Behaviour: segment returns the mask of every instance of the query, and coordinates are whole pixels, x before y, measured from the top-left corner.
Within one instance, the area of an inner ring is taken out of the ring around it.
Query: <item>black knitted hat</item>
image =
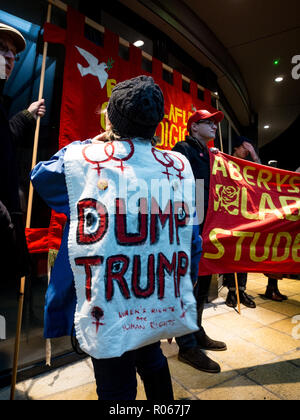
[[[122,82],[116,85],[112,91],[107,110],[108,117],[115,131],[122,136],[135,137],[152,138],[159,123],[164,118],[164,99],[163,94],[160,88],[151,77],[142,75]]]

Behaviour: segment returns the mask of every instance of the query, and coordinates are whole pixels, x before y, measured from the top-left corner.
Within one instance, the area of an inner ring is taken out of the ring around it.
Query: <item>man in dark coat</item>
[[[12,27],[0,23],[0,259],[1,275],[2,281],[26,275],[29,273],[29,260],[25,237],[24,227],[20,202],[18,178],[18,172],[15,147],[17,142],[21,142],[26,137],[34,134],[35,123],[38,116],[43,116],[46,110],[44,100],[38,101],[31,104],[28,109],[21,112],[16,115],[10,120],[8,118],[7,108],[5,99],[3,95],[3,91],[6,80],[10,77],[14,67],[16,55],[24,50],[26,46],[26,42],[21,33]]]
[[[200,232],[202,232],[203,227],[208,208],[210,180],[210,160],[207,145],[209,141],[215,139],[217,126],[224,116],[222,112],[211,113],[206,110],[198,110],[192,114],[187,123],[187,128],[189,135],[186,136],[185,141],[176,144],[173,150],[181,153],[186,156],[191,165],[195,180],[204,180],[204,218],[203,222],[200,226]],[[226,344],[222,342],[213,340],[207,336],[202,326],[202,317],[204,306],[208,296],[212,276],[208,276],[199,276],[194,292],[197,301],[198,321],[199,331],[176,339],[179,349],[178,359],[190,365],[199,370],[212,373],[220,373],[220,365],[211,359],[201,350],[220,351],[227,350]]]

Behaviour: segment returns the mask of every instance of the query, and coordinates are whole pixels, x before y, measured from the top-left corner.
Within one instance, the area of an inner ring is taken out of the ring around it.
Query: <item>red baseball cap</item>
[[[224,117],[224,116],[223,112],[219,111],[215,112],[216,113],[211,113],[207,110],[203,109],[204,110],[198,110],[193,113],[189,119],[187,123],[187,130],[190,131],[191,125],[193,122],[197,122],[201,120],[210,119],[214,120],[217,123],[221,122]]]

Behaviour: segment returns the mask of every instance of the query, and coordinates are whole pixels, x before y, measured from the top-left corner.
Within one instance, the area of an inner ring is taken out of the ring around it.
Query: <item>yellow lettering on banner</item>
[[[108,102],[104,102],[101,107],[100,118],[100,123],[103,130],[107,129],[106,128],[106,113],[104,112],[103,111],[107,108]]]
[[[259,206],[259,218],[260,220],[264,220],[266,216],[266,214],[272,214],[276,215],[279,219],[284,219],[284,217],[282,213],[277,209],[272,200],[271,196],[267,193],[263,193],[261,197],[261,198]],[[266,208],[266,204],[268,204],[269,208]]]
[[[225,250],[224,246],[218,241],[217,236],[219,234],[224,235],[231,236],[231,231],[218,228],[214,228],[209,234],[209,238],[212,244],[217,248],[218,252],[219,253],[212,254],[214,253],[206,253],[204,254],[204,258],[213,259],[220,259],[224,256]]]
[[[292,189],[287,190],[288,192],[293,193],[299,193],[299,187],[298,187],[293,183],[296,181],[300,182],[300,178],[299,176],[295,176],[291,178],[289,184],[291,185]]]
[[[255,233],[252,241],[250,245],[250,259],[255,262],[260,262],[264,261],[268,258],[270,251],[270,247],[274,233],[269,233],[267,237],[267,239],[264,246],[264,252],[263,256],[259,257],[256,256],[256,245],[260,237],[261,233]]]
[[[252,170],[256,171],[256,168],[251,166],[245,166],[243,172],[244,177],[247,183],[252,186],[256,186],[257,185],[253,182],[249,180],[252,179],[254,179],[254,176],[247,173]]]
[[[216,213],[219,209],[221,202],[220,197],[217,201],[215,198],[214,203],[214,210]],[[215,187],[215,191],[218,197],[219,197],[219,193],[220,189],[224,186],[221,184],[216,184]]]
[[[288,179],[290,175],[287,175],[283,177],[283,178],[282,180],[279,173],[276,173],[276,182],[277,190],[278,192],[282,192],[281,186],[286,183],[286,182]]]
[[[246,258],[245,252],[249,252],[248,256],[252,262],[259,263],[263,262],[267,260],[271,262],[282,262],[287,260],[291,257],[294,262],[300,262],[300,233],[298,233],[293,242],[293,235],[288,232],[268,233],[263,245],[258,243],[262,234],[259,232],[233,231],[217,228],[213,228],[209,234],[209,239],[218,252],[214,253],[204,252],[204,258],[215,260],[221,259],[225,254],[225,248],[221,241],[223,239],[227,236],[231,236],[237,239],[234,245],[232,240],[232,250],[235,245],[235,254],[234,261],[239,262],[243,257]],[[263,250],[263,254],[260,256],[257,255],[258,250]],[[245,238],[252,238],[252,239],[245,244]]]
[[[228,161],[228,166],[229,172],[231,179],[239,181],[243,180],[243,177],[241,173],[240,166],[236,163],[232,161]]]
[[[186,128],[187,122],[186,116],[186,112],[184,109],[183,111],[183,126],[185,126]]]
[[[168,121],[161,121],[159,124],[161,129],[160,133],[160,137],[161,141],[160,142],[156,147],[161,148],[159,147],[163,147],[167,149],[172,149],[175,145],[176,143],[184,140],[185,138],[186,132],[186,128],[179,127],[175,124],[171,124],[170,125]]]
[[[280,196],[279,199],[283,210],[286,216],[286,219],[290,221],[299,221],[300,219],[300,198],[298,197]],[[294,215],[292,213],[292,208],[298,209],[298,214]],[[289,201],[295,202],[292,204],[288,204]]]
[[[161,127],[161,132],[160,139],[161,137],[161,142],[156,145],[156,147],[160,147],[164,145],[164,124],[162,120],[159,124]]]
[[[175,108],[173,104],[172,103],[170,107],[169,118],[168,116],[169,121],[175,121],[176,118],[175,113]]]
[[[273,245],[272,254],[272,261],[281,262],[287,259],[288,259],[292,242],[292,236],[287,232],[281,232],[276,235],[276,237]],[[284,252],[282,256],[278,256],[278,247],[280,243],[282,237],[286,239],[286,245],[284,249]]]
[[[242,187],[241,202],[241,215],[246,218],[252,220],[259,220],[259,215],[257,212],[253,213],[249,213],[247,209],[248,198],[247,189],[246,187]]]
[[[115,86],[117,83],[118,82],[114,79],[108,79],[107,82],[106,87],[107,85],[107,97],[110,98],[111,96],[112,91]]]
[[[166,149],[168,146],[168,136],[169,124],[167,121],[165,124],[165,140],[164,145]]]
[[[239,238],[236,244],[236,251],[234,261],[240,261],[242,252],[242,244],[245,238],[248,237],[253,237],[254,235],[254,233],[252,232],[234,231],[233,230],[232,234],[234,237],[238,237]]]
[[[300,233],[298,233],[293,244],[292,249],[292,257],[295,262],[300,262],[300,256],[297,254],[299,254],[300,246]]]
[[[215,156],[215,160],[213,165],[212,174],[212,175],[216,175],[217,173],[217,171],[221,171],[224,177],[227,177],[227,173],[224,161],[222,157],[220,156]]]
[[[178,135],[178,129],[176,125],[174,124],[173,123],[170,127],[169,136],[169,144],[171,148],[173,148],[177,142],[178,140],[178,136],[174,137],[176,136],[173,137],[173,130],[175,130]],[[174,141],[176,142],[172,143],[172,139],[176,140]]]
[[[257,180],[257,184],[261,189],[263,184],[265,188],[270,191],[270,187],[269,187],[268,183],[272,178],[273,175],[271,171],[267,170],[260,170],[258,174]]]
[[[178,117],[182,118],[182,110],[176,107],[175,108],[175,123],[179,122],[178,121]]]

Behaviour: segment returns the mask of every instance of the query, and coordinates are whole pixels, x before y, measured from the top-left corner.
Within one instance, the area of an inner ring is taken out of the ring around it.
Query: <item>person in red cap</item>
[[[186,136],[185,141],[177,143],[173,150],[181,153],[186,156],[191,165],[195,180],[204,180],[204,215],[203,222],[200,226],[201,233],[208,208],[210,177],[210,159],[207,145],[209,141],[215,139],[218,124],[224,118],[224,114],[220,111],[212,113],[206,110],[198,110],[190,116],[187,125],[188,135]],[[212,276],[208,276],[199,276],[194,291],[197,302],[198,321],[199,331],[177,338],[176,341],[179,347],[178,359],[183,362],[188,364],[199,370],[211,373],[219,373],[221,369],[218,363],[209,358],[202,350],[219,351],[223,351],[227,349],[226,344],[222,342],[213,340],[206,334],[202,324],[202,315],[208,295]]]
[[[29,259],[25,236],[19,193],[18,172],[15,147],[18,142],[22,142],[24,138],[34,134],[35,123],[38,116],[43,116],[46,111],[44,100],[38,101],[31,104],[28,109],[20,112],[9,120],[8,116],[7,101],[3,94],[4,85],[12,73],[16,60],[16,56],[26,48],[26,43],[24,37],[19,31],[12,27],[0,22],[0,134],[0,146],[1,150],[0,157],[0,246],[0,255],[1,279],[7,281],[29,274]]]

